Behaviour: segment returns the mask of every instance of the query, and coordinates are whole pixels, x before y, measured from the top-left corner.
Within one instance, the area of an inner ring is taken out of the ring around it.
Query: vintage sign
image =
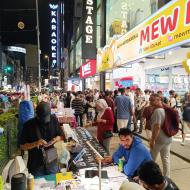
[[[80,78],[85,78],[93,75],[96,74],[96,60],[90,60],[88,61],[80,67]]]
[[[96,14],[97,4],[96,0],[84,0],[83,3],[83,20],[82,25],[83,23],[82,40],[82,58],[85,59],[96,59],[96,21]]]
[[[49,4],[50,10],[51,12],[50,16],[51,14],[50,18],[51,20],[51,38],[50,36],[51,42],[51,54],[50,58],[51,62],[51,67],[52,69],[56,69],[57,68],[58,52],[58,4]]]
[[[190,0],[173,0],[149,18],[133,29],[115,41],[114,38],[111,43],[103,49],[98,51],[97,60],[97,67],[99,72],[125,64],[139,59],[180,45],[185,43],[190,42]],[[105,63],[105,55],[107,54],[111,55],[107,57],[107,61]],[[112,59],[111,63],[108,62]]]

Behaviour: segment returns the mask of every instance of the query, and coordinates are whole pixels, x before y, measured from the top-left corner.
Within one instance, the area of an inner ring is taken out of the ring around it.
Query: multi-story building
[[[96,17],[96,28],[93,32],[96,36],[96,47],[98,51],[102,49],[107,49],[111,48],[113,40],[118,39],[122,36],[127,34],[134,29],[157,13],[164,6],[171,1],[169,0],[152,0],[148,1],[140,0],[121,0],[117,1],[113,0],[103,0],[83,1],[83,6],[81,5],[81,0],[75,1],[74,12],[81,13],[82,12],[83,18],[80,13],[78,15],[74,14],[73,21],[74,25],[73,30],[73,34],[69,48],[69,71],[70,77],[67,84],[70,84],[69,91],[74,85],[76,86],[75,90],[80,90],[86,88],[99,88],[100,90],[111,89],[116,88],[115,84],[115,80],[114,76],[116,68],[111,67],[109,63],[108,63],[110,67],[106,69],[98,70],[95,75],[86,77],[81,80],[79,77],[80,68],[86,61],[90,59],[94,59],[94,57],[83,58],[84,45],[82,37],[85,31],[92,28],[85,28],[83,24],[84,22],[85,15],[85,11],[84,4],[90,2],[89,6],[94,6],[91,4],[96,4],[96,11],[94,12],[86,8],[88,12],[90,17],[86,17],[90,20],[85,20],[87,23],[91,24],[91,17],[93,13]],[[144,81],[139,81],[138,77],[131,76],[125,71],[131,68],[137,71],[131,63],[127,65],[125,64],[119,66],[124,74],[118,73],[123,77],[132,77],[134,84],[140,86],[145,83],[145,78],[143,79]],[[110,60],[114,58],[110,56],[108,50],[104,57],[106,60],[106,55]],[[84,50],[89,52],[94,50],[90,49]],[[139,69],[145,71],[140,65]],[[87,32],[91,33],[90,30]],[[139,74],[142,75],[141,71]]]

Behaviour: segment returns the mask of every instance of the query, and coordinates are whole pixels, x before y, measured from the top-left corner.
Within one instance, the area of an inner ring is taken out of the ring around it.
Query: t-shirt
[[[38,140],[39,140],[37,133],[36,127],[39,127],[41,136],[42,139],[47,141],[47,142],[51,141],[54,137],[59,136],[61,136],[63,133],[61,129],[57,119],[55,115],[51,115],[51,120],[49,124],[41,125],[36,118],[31,119],[25,123],[23,129],[21,137],[21,143],[22,145],[26,143],[32,143]],[[43,158],[41,149],[38,149],[37,147],[30,150],[28,150],[28,161],[27,165],[29,172],[33,171],[37,168],[41,166],[43,166]]]
[[[135,96],[134,101],[135,110],[139,111],[140,110],[146,105],[145,97],[143,96]]]
[[[172,96],[169,100],[170,106],[171,108],[175,108],[177,104],[176,99],[173,97]]]
[[[72,109],[76,110],[75,111],[75,114],[78,115],[78,114],[82,114],[84,110],[83,109],[83,100],[79,98],[76,98],[72,100],[71,105]]]
[[[165,118],[165,110],[162,108],[158,108],[156,109],[155,109],[151,117],[151,129],[153,132],[153,128],[155,124],[159,124],[161,126],[163,125]],[[168,137],[161,128],[160,130],[160,134],[159,134],[157,139],[156,142],[156,143],[161,144],[168,144],[172,142],[172,137]]]
[[[115,105],[117,108],[117,119],[129,119],[130,111],[131,109],[132,111],[132,108],[131,101],[129,97],[124,95],[119,95],[121,96],[117,96],[115,100]]]

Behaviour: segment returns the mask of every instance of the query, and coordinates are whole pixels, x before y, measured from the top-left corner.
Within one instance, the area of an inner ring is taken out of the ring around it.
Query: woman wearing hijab
[[[96,108],[98,112],[96,123],[97,127],[97,138],[98,140],[103,146],[107,151],[109,154],[109,147],[111,139],[112,135],[113,136],[112,132],[113,130],[114,120],[114,116],[112,111],[110,107],[109,107],[104,99],[98,99],[96,103]]]

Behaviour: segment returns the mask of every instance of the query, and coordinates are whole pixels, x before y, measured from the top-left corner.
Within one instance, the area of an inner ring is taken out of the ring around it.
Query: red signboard
[[[96,60],[90,60],[88,61],[80,67],[80,78],[85,78],[93,75],[96,74]]]

